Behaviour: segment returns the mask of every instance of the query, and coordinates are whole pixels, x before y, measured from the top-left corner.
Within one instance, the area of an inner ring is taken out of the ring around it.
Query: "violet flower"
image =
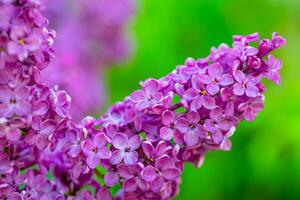
[[[265,88],[261,80],[265,77],[279,84],[281,62],[273,57],[265,58],[269,53],[285,44],[285,40],[275,32],[270,40],[260,40],[257,33],[246,36],[234,36],[232,48],[224,44],[212,49],[211,54],[205,58],[197,59],[188,58],[186,62],[161,79],[149,79],[141,83],[141,89],[134,92],[123,101],[117,103],[98,119],[86,117],[79,123],[74,122],[71,104],[71,97],[66,91],[62,91],[45,83],[41,74],[53,57],[52,46],[55,34],[47,28],[47,21],[41,12],[44,5],[41,1],[24,0],[16,2],[11,0],[0,0],[0,11],[4,11],[5,17],[0,20],[0,94],[0,173],[0,196],[6,199],[112,200],[117,199],[172,199],[178,194],[181,174],[185,163],[190,162],[197,167],[201,167],[206,152],[213,150],[230,150],[231,144],[230,139],[239,123],[244,120],[252,121],[263,108]],[[99,8],[114,25],[120,25],[115,14],[108,9]],[[114,197],[109,190],[116,185],[122,186]],[[96,194],[84,189],[85,186],[93,187]],[[258,48],[250,45],[254,42],[258,42]],[[48,173],[52,174],[51,181],[46,177]],[[118,1],[109,1],[118,5]],[[94,5],[88,8],[94,11]],[[100,23],[107,25],[107,20]]]
[[[233,91],[235,95],[241,96],[245,94],[249,97],[255,97],[259,95],[259,91],[256,85],[255,81],[251,80],[251,76],[247,78],[243,72],[239,70],[238,70],[233,73],[234,77],[237,82],[238,83],[235,83],[233,87]]]
[[[188,146],[192,146],[197,144],[201,138],[202,139],[205,138],[207,133],[201,124],[199,124],[200,118],[199,114],[198,113],[194,111],[190,111],[186,116],[187,117],[182,117],[177,120],[175,124],[176,129],[178,129],[184,136],[184,140]]]
[[[27,99],[29,95],[29,89],[25,87],[20,87],[13,90],[3,87],[1,88],[0,89],[0,103],[1,101],[0,108],[0,115],[3,117],[7,117],[7,118],[11,117],[15,114],[22,116],[29,114],[31,111],[31,105]]]
[[[149,165],[145,167],[141,173],[142,178],[147,182],[151,184],[151,189],[154,193],[160,190],[166,180],[172,181],[179,177],[180,173],[180,172],[176,167],[173,161],[169,156],[166,155],[161,157],[156,160],[154,166]]]
[[[162,113],[162,122],[164,126],[160,129],[160,134],[161,138],[165,140],[169,140],[172,139],[174,134],[176,134],[175,132],[176,130],[174,124],[175,126],[175,114],[171,111],[167,110]]]
[[[82,142],[82,150],[87,157],[87,163],[93,170],[99,163],[101,158],[102,159],[109,159],[111,155],[111,154],[110,150],[106,147],[107,141],[106,137],[104,133],[98,133],[92,138],[94,139],[88,139]]]
[[[112,142],[112,144],[116,149],[112,154],[110,158],[110,162],[115,165],[119,164],[124,159],[125,164],[134,164],[136,163],[138,159],[138,155],[136,151],[135,150],[139,147],[141,143],[141,139],[140,136],[136,135],[132,137],[128,140],[128,138],[125,134],[119,133],[118,133],[113,137]]]

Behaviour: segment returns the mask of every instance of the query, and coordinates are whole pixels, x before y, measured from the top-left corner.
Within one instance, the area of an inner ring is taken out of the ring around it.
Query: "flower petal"
[[[215,108],[215,99],[212,97],[208,95],[204,95],[206,96],[202,96],[202,98],[203,106],[207,109],[211,110]]]
[[[157,176],[153,182],[151,184],[151,189],[152,191],[157,193],[158,192],[160,191],[162,187],[165,182],[163,178],[161,176]]]
[[[179,118],[175,123],[175,125],[176,129],[182,133],[185,133],[188,129],[189,123],[186,119],[182,117],[183,118]]]
[[[20,129],[12,127],[8,128],[10,127],[7,127],[9,130],[6,135],[7,139],[11,141],[17,141],[19,140],[21,136],[21,132]]]
[[[103,146],[104,147],[100,147],[98,151],[98,155],[100,159],[109,159],[111,155],[111,152],[107,147]]]
[[[204,84],[208,84],[212,83],[211,77],[207,75],[201,74],[202,75],[198,75],[197,78],[200,82]],[[195,85],[194,83],[195,90],[197,88],[198,89],[199,89],[198,85],[196,88]]]
[[[112,143],[114,147],[120,150],[125,150],[126,146],[127,148],[128,143],[128,139],[126,135],[121,133],[117,133],[112,140]]]
[[[88,165],[91,169],[95,169],[98,165],[100,161],[100,159],[98,155],[94,153],[90,154],[87,158],[87,160],[86,160]]]
[[[155,150],[156,152],[156,156],[161,156],[167,149],[167,145],[165,141],[159,141],[159,142],[156,147]]]
[[[165,140],[167,140],[167,141],[172,139],[173,135],[173,129],[172,129],[168,127],[165,126],[161,128],[160,131],[160,137]]]
[[[119,182],[119,177],[117,172],[109,171],[105,174],[104,178],[105,184],[109,186],[113,186],[118,184]]]
[[[168,156],[166,155],[161,156],[160,158],[156,159],[155,164],[156,168],[161,169],[166,169],[172,167],[174,167],[174,163],[172,159]]]
[[[134,177],[134,175],[133,175],[129,166],[130,165],[127,165],[123,164],[119,166],[117,170],[118,170],[118,174],[123,178],[128,179]]]
[[[224,74],[220,77],[219,82],[221,86],[226,86],[230,85],[234,83],[234,79],[233,79],[232,75],[228,74]]]
[[[124,160],[125,164],[131,165],[135,164],[138,160],[138,153],[135,151],[131,151],[133,152],[126,152],[125,155]]]
[[[155,150],[151,142],[150,141],[146,141],[142,143],[142,148],[145,154],[149,157],[150,157],[154,154]]]
[[[197,144],[199,140],[198,133],[195,131],[192,130],[188,131],[188,132],[184,134],[184,141],[186,142],[187,146],[193,146]]]
[[[164,178],[168,180],[174,180],[179,177],[180,173],[180,171],[176,168],[167,168],[169,169],[162,170],[161,173]]]
[[[136,178],[131,178],[126,180],[125,180],[123,184],[123,189],[127,192],[134,192],[137,188],[137,183]]]
[[[148,166],[146,167],[142,170],[141,175],[144,180],[148,182],[152,182],[156,177],[157,176],[156,169],[152,166]]]
[[[101,188],[96,194],[96,199],[99,200],[112,200],[112,196],[110,191],[108,190],[110,189],[105,188]]]
[[[97,133],[95,136],[94,134],[93,141],[96,146],[102,147],[106,145],[107,140],[105,134],[103,132],[99,132],[101,133]]]
[[[202,107],[203,103],[202,96],[199,96],[193,100],[190,105],[190,109],[193,111],[196,111]]]
[[[211,111],[209,115],[211,119],[215,120],[216,121],[220,120],[222,117],[222,108],[218,106],[219,107],[217,107],[212,110]]]
[[[33,105],[32,111],[33,109],[33,114],[38,115],[43,115],[48,111],[49,107],[49,105],[47,101],[45,100],[41,100],[37,102]]]
[[[147,99],[146,98],[145,92],[142,90],[138,90],[136,91],[131,94],[131,98],[135,101],[137,102],[140,101]]]
[[[125,152],[121,150],[117,150],[113,152],[110,158],[110,160],[109,158],[111,164],[116,165],[120,163],[123,159],[125,155]]]
[[[136,150],[138,147],[139,149],[139,147],[141,143],[141,136],[137,135],[134,135],[134,136],[130,138],[128,142],[128,146],[132,152],[133,151]]]
[[[243,86],[241,85],[243,84],[237,83],[235,85],[234,83],[233,89],[233,93],[238,96],[242,96],[245,92],[245,90]]]
[[[15,108],[14,110],[16,114],[20,116],[24,116],[30,113],[31,111],[31,104],[27,101],[23,100],[21,101],[16,104],[15,103]]]
[[[11,90],[5,87],[6,88],[2,87],[4,88],[0,88],[0,102],[3,103],[8,103],[11,97],[11,92],[12,94]]]
[[[208,85],[207,84],[206,89],[211,96],[212,94],[212,96],[218,93],[220,89],[220,86],[217,84],[213,83]]]
[[[199,112],[194,111],[190,111],[187,115],[187,119],[189,122],[190,123],[196,124],[197,123],[200,121],[200,117],[198,113]]]
[[[234,78],[240,83],[244,82],[246,79],[246,78],[245,74],[241,71],[240,70],[236,70],[233,74]]]
[[[259,95],[259,91],[257,87],[253,84],[252,83],[248,83],[246,86],[246,87],[245,91],[247,96],[250,97],[257,97]]]
[[[222,74],[223,73],[223,69],[221,65],[218,63],[213,63],[215,64],[210,64],[212,65],[208,66],[208,73],[211,78],[215,79],[219,78]]]
[[[175,121],[175,116],[174,112],[170,111],[171,110],[167,110],[163,112],[162,117],[162,123],[167,126],[168,126]]]
[[[83,141],[81,145],[82,150],[85,155],[87,156],[92,153],[92,149],[94,148],[94,144],[92,140],[88,139],[84,141]]]

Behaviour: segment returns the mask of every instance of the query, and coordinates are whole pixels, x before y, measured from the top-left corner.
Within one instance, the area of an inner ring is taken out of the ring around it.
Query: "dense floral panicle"
[[[40,72],[46,67],[53,56],[53,51],[51,47],[56,33],[46,28],[48,22],[41,12],[43,4],[38,0],[0,0],[0,7],[0,120],[0,157],[1,161],[0,172],[0,197],[6,199],[65,199],[63,193],[67,191],[62,187],[57,187],[59,182],[49,181],[46,177],[47,170],[43,170],[43,159],[49,158],[47,151],[62,151],[61,143],[66,140],[66,132],[71,132],[77,128],[72,125],[69,112],[71,100],[69,95],[65,91],[60,91],[55,88],[49,88],[40,78]],[[70,160],[63,167],[65,171],[70,170],[73,165]],[[38,167],[40,170],[30,170],[29,167]],[[52,164],[57,164],[54,159]]]
[[[212,48],[211,53],[208,57],[196,60],[191,58],[187,59],[184,65],[179,66],[171,73],[160,79],[151,79],[141,82],[142,88],[134,92],[122,102],[119,102],[110,108],[96,123],[112,142],[112,152],[107,169],[113,184],[107,185],[114,185],[121,183],[124,191],[120,191],[124,197],[134,195],[127,198],[141,198],[138,194],[147,191],[150,196],[147,198],[152,198],[150,194],[158,195],[157,199],[171,199],[176,193],[184,162],[190,162],[199,167],[203,162],[203,155],[210,150],[230,150],[231,146],[230,138],[233,134],[237,125],[243,120],[252,121],[263,108],[264,94],[265,88],[260,79],[265,78],[280,84],[280,75],[281,61],[272,56],[267,54],[285,44],[285,40],[275,32],[271,40],[259,40],[259,34],[255,33],[247,36],[233,36],[233,48],[223,43],[217,48]],[[130,180],[119,173],[121,165],[123,170],[132,164],[140,166],[141,170],[137,175],[138,180],[142,179],[141,186],[137,185],[136,180]],[[132,154],[132,150],[128,145],[128,138],[133,138],[138,136],[142,137],[142,142],[139,147],[140,141],[136,141],[136,155],[133,154],[129,162],[122,158],[127,154]],[[258,43],[258,48],[253,47],[251,43]]]
[[[100,0],[96,2],[89,0],[45,0],[46,4],[45,14],[50,20],[49,26],[55,29],[58,32],[54,46],[56,53],[56,57],[50,65],[42,74],[43,79],[54,85],[58,85],[69,93],[73,98],[73,104],[75,109],[71,109],[73,118],[79,119],[88,112],[94,112],[104,104],[106,94],[104,82],[101,81],[104,68],[110,64],[118,62],[128,57],[130,52],[130,38],[127,30],[127,26],[134,12],[134,0]]]
[[[99,120],[88,116],[79,123],[72,122],[71,105],[71,97],[65,92],[45,84],[40,74],[47,66],[52,57],[53,52],[51,47],[55,33],[46,28],[48,22],[41,13],[43,5],[39,0],[0,0],[0,112],[0,197],[4,199],[109,200],[116,199],[172,199],[179,192],[180,176],[187,161],[198,167],[202,165],[205,153],[211,150],[230,150],[231,146],[230,138],[239,122],[243,120],[252,121],[263,108],[265,87],[260,80],[265,77],[279,85],[281,62],[269,53],[285,44],[285,40],[275,32],[270,40],[260,40],[257,33],[246,36],[234,36],[232,48],[222,43],[218,48],[212,48],[209,56],[196,60],[189,57],[185,63],[161,79],[151,79],[141,82],[141,89],[134,92],[123,101],[115,104]],[[110,189],[116,186],[122,186],[114,197]],[[94,188],[94,193],[83,188],[88,185]],[[254,42],[258,43],[258,48],[250,45]]]

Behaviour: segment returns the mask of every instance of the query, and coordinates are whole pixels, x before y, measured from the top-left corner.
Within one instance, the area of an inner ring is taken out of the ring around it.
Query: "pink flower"
[[[245,94],[249,97],[255,97],[259,95],[259,90],[256,86],[256,83],[250,77],[246,77],[246,76],[242,71],[238,70],[233,73],[235,79],[238,82],[233,85],[233,93],[238,96],[241,96]]]
[[[101,158],[102,159],[109,159],[111,155],[111,154],[110,150],[106,147],[107,141],[106,137],[104,133],[98,133],[92,138],[94,139],[88,139],[82,142],[82,149],[83,153],[87,156],[87,163],[93,170],[99,163]]]
[[[281,60],[277,59],[272,55],[271,54],[268,58],[267,62],[266,60],[267,71],[266,75],[269,80],[273,81],[277,84],[279,84],[281,83],[281,79],[280,72],[282,64]]]
[[[226,86],[230,85],[234,82],[233,78],[231,74],[223,74],[223,70],[222,66],[218,63],[216,63],[209,66],[208,67],[208,75],[202,74],[197,74],[199,75],[194,78],[205,84],[207,84],[206,89],[210,95],[214,95],[220,91],[220,86]],[[197,84],[195,83],[194,83],[195,85]]]
[[[118,133],[113,137],[112,141],[112,145],[116,148],[115,152],[114,150],[110,159],[111,164],[116,165],[120,163],[124,159],[125,164],[134,164],[137,162],[138,158],[138,154],[135,150],[140,146],[141,142],[141,137],[138,135],[136,135],[132,136],[128,141],[128,137],[124,134],[122,133]]]
[[[174,126],[175,122],[175,114],[171,111],[167,110],[162,113],[162,122],[164,126],[160,129],[160,137],[165,140],[170,140],[173,138],[173,134],[174,136],[176,130]]]
[[[22,61],[26,59],[29,55],[29,53],[34,51],[38,49],[38,48],[41,44],[41,39],[38,34],[33,33],[29,33],[30,31],[25,27],[27,26],[13,26],[10,33],[10,37],[13,41],[8,42],[7,47],[9,53],[13,55],[16,55],[20,61]]]
[[[223,135],[223,131],[226,132],[232,127],[233,123],[232,121],[223,117],[222,109],[219,107],[217,107],[211,111],[210,112],[210,118],[205,120],[204,127],[208,132],[209,130],[209,134],[213,142],[214,143],[218,145],[221,143],[224,137]]]
[[[179,177],[180,173],[180,172],[176,167],[173,161],[169,156],[165,155],[155,160],[155,162],[154,166],[149,165],[145,167],[141,173],[142,178],[147,182],[151,184],[151,190],[155,192],[158,192],[167,180],[174,180]]]
[[[190,111],[186,116],[187,117],[182,117],[177,120],[175,124],[176,129],[178,129],[184,136],[184,140],[188,146],[192,146],[197,144],[199,141],[199,139],[202,139],[206,137],[206,132],[202,126],[202,125],[199,124],[200,118],[199,114],[198,113],[194,111]]]
[[[158,91],[159,87],[157,80],[151,79],[145,82],[143,86],[143,90],[138,90],[132,93],[131,96],[131,97],[136,104],[136,109],[138,110],[142,110],[159,103],[161,102],[163,95],[162,93]]]
[[[26,86],[22,86],[13,90],[8,88],[9,87],[1,87],[0,90],[0,115],[7,118],[11,117],[15,114],[19,116],[24,116],[30,113],[31,111],[31,105],[29,101],[28,102],[29,94],[29,90]]]

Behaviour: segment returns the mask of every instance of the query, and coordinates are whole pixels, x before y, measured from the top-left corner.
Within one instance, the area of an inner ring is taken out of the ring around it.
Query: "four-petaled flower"
[[[130,165],[120,165],[118,168],[118,172],[120,176],[121,177],[125,179],[125,180],[123,183],[123,187],[125,191],[129,192],[133,192],[138,188],[144,191],[145,191],[148,189],[148,185],[145,180],[141,178],[141,171],[142,171],[144,167],[141,163],[136,163],[138,164]]]
[[[207,89],[205,85],[199,78],[199,74],[193,76],[191,81],[192,85],[192,87],[188,89],[188,90],[184,92],[183,97],[187,102],[191,101],[190,108],[193,111],[195,111],[199,109],[203,106],[205,108],[210,110],[214,108],[215,106],[215,100],[210,94]]]
[[[233,85],[233,93],[238,96],[241,96],[245,94],[249,97],[257,97],[259,94],[259,90],[256,86],[256,84],[255,80],[252,80],[255,78],[248,77],[241,71],[239,70],[237,70],[233,73],[235,80],[238,82]]]
[[[186,142],[187,146],[192,146],[198,144],[199,140],[199,139],[203,139],[205,138],[207,133],[199,122],[200,121],[200,117],[198,113],[195,111],[191,111],[185,116],[187,117],[181,117],[176,121],[175,126],[183,135],[184,133],[184,141]]]
[[[159,84],[156,80],[152,79],[149,80],[145,81],[143,84],[143,90],[138,90],[132,93],[131,96],[131,97],[135,103],[136,101],[136,109],[139,110],[143,110],[161,102],[163,95],[163,93],[159,92]]]
[[[226,86],[231,85],[234,81],[234,80],[231,74],[223,74],[223,69],[221,65],[217,63],[213,63],[215,64],[209,65],[207,71],[208,71],[208,75],[203,74],[199,74],[193,79],[197,79],[193,81],[196,82],[197,80],[203,83],[203,84],[207,84],[206,89],[211,96],[212,94],[212,96],[216,94],[220,91],[220,87],[222,86]],[[195,85],[197,84],[195,83],[194,83]]]
[[[9,88],[5,87],[0,88],[0,115],[3,117],[9,118],[13,116],[15,114],[19,116],[23,116],[29,114],[31,111],[31,105],[29,101],[28,102],[29,93],[29,89],[26,87],[22,86],[13,90]]]
[[[205,120],[204,127],[209,133],[208,135],[210,136],[213,143],[219,145],[222,141],[224,137],[223,134],[223,130],[226,134],[227,131],[229,131],[233,124],[232,125],[232,121],[223,117],[222,109],[220,107],[216,107],[215,109],[210,112],[210,118]]]
[[[29,55],[29,53],[34,51],[38,49],[41,44],[41,39],[37,33],[32,33],[28,34],[27,32],[30,31],[24,26],[14,26],[11,28],[10,35],[11,41],[8,42],[7,47],[9,53],[13,55],[16,55],[20,61],[22,61],[26,59]]]
[[[107,139],[104,133],[100,132],[101,133],[97,133],[92,139],[88,139],[82,142],[82,149],[83,153],[87,156],[87,163],[90,168],[94,169],[99,163],[101,158],[102,159],[106,159],[110,158],[111,154],[111,153],[107,146],[106,147],[107,141]]]
[[[150,163],[154,163],[157,158],[165,154],[167,151],[172,149],[169,145],[168,147],[165,141],[159,141],[155,147],[153,145],[150,141],[144,141],[142,144],[142,148],[146,156],[146,158]]]
[[[138,134],[133,136],[128,140],[128,136],[122,133],[118,133],[113,137],[112,142],[113,148],[117,148],[116,149],[112,154],[110,158],[110,160],[111,164],[116,165],[122,162],[123,158],[124,159],[125,164],[134,164],[137,162],[138,158],[138,154],[135,150],[140,146],[141,142],[141,138]]]
[[[282,65],[282,63],[280,59],[276,59],[274,56],[270,55],[267,61],[265,61],[267,66],[267,74],[266,74],[268,79],[275,82],[276,84],[280,84],[281,82],[280,70]]]
[[[256,97],[258,98],[250,99],[246,102],[239,104],[238,109],[239,111],[243,112],[243,117],[248,121],[253,121],[256,117],[257,113],[261,111],[262,110],[264,106],[263,102],[260,98]]]
[[[158,192],[166,181],[170,181],[174,180],[179,177],[180,173],[180,170],[176,167],[172,158],[167,155],[163,155],[155,160],[154,166],[150,165],[146,166],[141,173],[142,178],[147,182],[150,183],[151,190],[155,192]]]

